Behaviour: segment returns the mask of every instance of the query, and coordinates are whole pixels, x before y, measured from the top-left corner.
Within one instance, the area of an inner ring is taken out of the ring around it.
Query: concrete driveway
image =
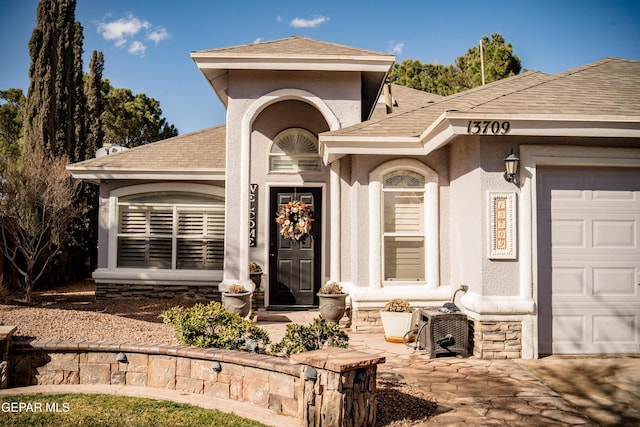
[[[604,426],[640,426],[640,355],[624,357],[565,357],[553,356],[535,360],[518,360],[518,364],[526,369],[586,415]]]

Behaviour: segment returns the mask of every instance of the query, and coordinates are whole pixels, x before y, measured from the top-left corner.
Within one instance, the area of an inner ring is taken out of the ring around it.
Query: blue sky
[[[399,62],[411,58],[430,63],[451,64],[484,36],[498,31],[511,43],[526,69],[555,73],[609,56],[640,60],[640,1],[636,0],[549,0],[496,2],[462,1],[449,2],[425,0],[392,3],[374,0],[364,1],[292,1],[128,0],[77,0],[76,17],[84,27],[85,69],[92,50],[102,50],[105,57],[105,75],[115,87],[128,87],[135,93],[144,93],[159,100],[165,117],[183,134],[225,122],[225,110],[189,55],[190,51],[272,40],[296,35],[394,54]],[[0,0],[0,89],[15,87],[28,88],[28,42],[35,23],[37,0]]]

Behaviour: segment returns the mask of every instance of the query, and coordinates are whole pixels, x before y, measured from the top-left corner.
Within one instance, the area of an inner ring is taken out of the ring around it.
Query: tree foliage
[[[21,88],[11,88],[7,90],[0,90],[0,101],[3,101],[0,105],[0,158],[10,158],[17,159],[21,152],[20,141],[22,137],[24,116],[24,111],[26,99]]]
[[[166,119],[162,115],[159,101],[143,93],[135,94],[128,88],[112,88],[107,78],[104,82],[105,100],[106,104],[103,118],[104,122],[104,143],[118,144],[130,148],[178,135],[177,129],[172,125],[168,124]]]
[[[31,60],[29,71],[30,82],[26,101],[24,138],[26,149],[38,146],[57,155],[66,155],[75,160],[79,139],[83,137],[84,119],[78,120],[84,109],[83,85],[81,84],[82,68],[82,26],[75,19],[76,0],[41,0],[37,8],[37,21],[29,43],[29,49]]]
[[[4,179],[0,183],[0,232],[2,239],[0,250],[23,278],[23,288],[27,302],[31,302],[31,296],[34,285],[42,276],[51,262],[62,249],[69,236],[68,229],[78,215],[79,209],[75,202],[76,190],[79,183],[72,179],[66,168],[69,159],[65,156],[57,157],[50,154],[45,154],[41,147],[35,147],[24,153],[20,160],[10,159],[4,173]]]
[[[85,76],[86,114],[85,120],[86,138],[84,158],[90,158],[94,156],[97,149],[103,145],[104,140],[103,117],[105,103],[104,99],[103,86],[104,58],[103,53],[93,50],[89,66],[89,73]]]
[[[519,74],[521,70],[521,62],[518,56],[513,54],[513,48],[511,43],[505,44],[505,39],[500,33],[494,33],[491,37],[483,36],[482,41],[485,79],[485,83],[489,83]],[[480,53],[480,47],[477,45],[468,50],[466,54],[456,59],[456,67],[465,77],[465,83],[468,89],[482,85],[482,75]]]
[[[390,74],[390,80],[395,83],[416,89],[444,96],[467,90],[482,85],[482,75],[479,44],[468,49],[467,53],[457,58],[455,65],[424,64],[417,60],[405,59],[401,64],[395,63]],[[521,70],[521,61],[514,53],[511,43],[506,44],[502,34],[494,33],[491,37],[483,36],[482,40],[484,61],[485,83],[488,83],[519,74]]]

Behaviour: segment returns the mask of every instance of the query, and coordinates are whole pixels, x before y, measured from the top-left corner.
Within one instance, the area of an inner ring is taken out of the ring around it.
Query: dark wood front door
[[[320,286],[321,274],[321,226],[322,192],[320,188],[273,187],[270,193],[270,212],[274,214],[280,210],[282,206],[294,200],[299,200],[310,206],[313,219],[311,234],[301,241],[286,239],[280,235],[280,227],[271,217],[270,244],[270,263],[269,304],[273,306],[310,306],[317,305],[316,293]]]

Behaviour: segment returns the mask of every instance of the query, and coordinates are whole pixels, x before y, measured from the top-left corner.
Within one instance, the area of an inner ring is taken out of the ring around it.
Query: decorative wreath
[[[312,213],[308,205],[298,200],[294,200],[289,203],[285,204],[279,212],[277,212],[275,220],[280,226],[280,234],[286,239],[301,241],[303,241],[310,233],[314,219],[311,217]]]

